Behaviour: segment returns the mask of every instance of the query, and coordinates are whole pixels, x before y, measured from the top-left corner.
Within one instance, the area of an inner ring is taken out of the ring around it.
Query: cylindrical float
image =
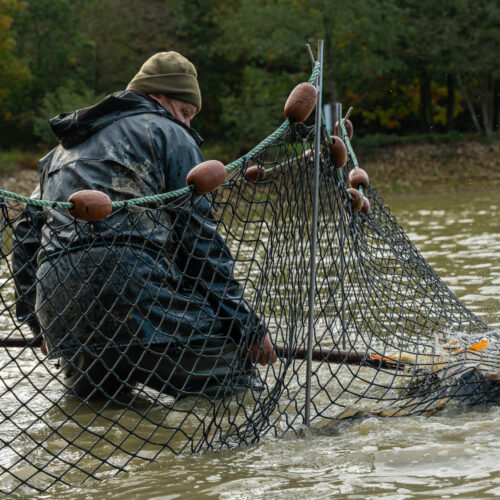
[[[367,190],[370,184],[369,181],[369,177],[367,173],[364,169],[360,168],[355,168],[349,172],[348,178],[349,186],[358,189],[361,184],[364,190]]]
[[[370,202],[367,197],[363,196],[363,202],[362,209],[363,213],[368,214],[370,211]]]
[[[364,200],[363,201],[363,196],[361,194],[358,190],[353,188],[350,188],[346,191],[352,196],[351,203],[351,207],[354,213],[359,212],[363,206]]]
[[[348,156],[347,149],[344,143],[340,137],[336,136],[331,136],[332,141],[331,145],[329,142],[328,147],[330,152],[330,156],[333,164],[336,168],[342,168],[347,162]]]
[[[108,195],[100,191],[92,190],[82,190],[72,194],[67,201],[73,203],[73,208],[68,208],[69,214],[74,218],[81,221],[94,222],[104,219],[109,216],[112,210],[112,202]]]
[[[347,119],[345,121],[344,119],[344,124],[349,140],[351,140],[353,136],[353,126],[351,121]],[[338,135],[340,130],[340,126],[338,121],[337,121],[334,127],[334,135]]]
[[[186,185],[194,185],[196,195],[197,194],[205,194],[212,191],[224,183],[227,177],[227,171],[225,168],[224,164],[216,160],[209,160],[199,164],[189,171],[186,180]]]
[[[265,179],[265,173],[264,168],[258,165],[254,165],[249,167],[248,167],[244,174],[245,178],[250,181],[255,182],[260,181]]]
[[[309,117],[315,106],[318,94],[316,89],[311,83],[304,82],[295,87],[290,94],[285,104],[284,113],[286,117],[298,123],[304,122]]]

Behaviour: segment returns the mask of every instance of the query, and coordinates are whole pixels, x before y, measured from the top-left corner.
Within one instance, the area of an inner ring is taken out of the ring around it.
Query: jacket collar
[[[137,89],[128,89],[127,91],[146,99],[150,102],[154,103],[156,107],[163,111],[166,116],[171,120],[183,127],[195,140],[199,147],[204,141],[203,139],[193,128],[189,127],[179,120],[171,113],[162,106],[155,100],[150,97],[147,93]]]

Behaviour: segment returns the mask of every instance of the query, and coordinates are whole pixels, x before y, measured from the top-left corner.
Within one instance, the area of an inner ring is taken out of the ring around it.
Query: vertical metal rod
[[[341,266],[340,272],[341,274],[341,317],[342,339],[342,347],[345,351],[346,347],[346,335],[347,337],[345,318],[345,303],[346,299],[345,292],[345,255],[344,251],[345,237],[344,223],[345,219],[343,204],[341,201],[340,216],[340,248],[339,255]]]
[[[340,272],[341,280],[341,323],[342,333],[341,337],[342,343],[342,348],[346,350],[346,336],[345,313],[345,257],[344,248],[345,234],[344,227],[345,215],[343,205],[341,203],[340,226],[340,255],[339,255],[341,266]],[[335,107],[336,113],[336,119],[339,124],[342,119],[342,104],[337,102]],[[341,127],[339,126],[337,130],[338,135],[342,140],[344,139]],[[339,169],[339,174],[343,175],[342,169]]]
[[[308,52],[311,62],[313,68],[314,68],[315,62],[314,56],[311,49],[310,44],[306,44],[306,49],[307,47]]]
[[[339,122],[339,125],[342,118],[342,104],[340,103],[336,103],[335,108],[336,119],[336,123]],[[343,138],[343,136],[341,127],[339,126],[337,130],[338,135],[342,140]]]
[[[311,247],[311,262],[310,279],[308,307],[309,307],[307,348],[306,379],[305,426],[310,426],[311,414],[311,391],[312,369],[312,357],[314,330],[314,312],[316,277],[316,262],[317,240],[318,211],[319,205],[319,176],[321,149],[321,130],[322,90],[323,60],[323,40],[318,40],[318,60],[320,64],[319,74],[316,83],[318,94],[315,117],[314,178],[313,209],[313,218],[311,232],[312,236]]]

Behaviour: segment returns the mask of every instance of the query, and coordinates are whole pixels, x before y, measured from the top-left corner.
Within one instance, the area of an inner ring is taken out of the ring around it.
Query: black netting
[[[5,201],[1,204],[1,286],[0,417],[2,492],[44,490],[57,481],[72,484],[117,473],[166,453],[194,452],[255,443],[264,435],[299,431],[304,424],[306,402],[308,313],[314,184],[313,128],[291,124],[281,136],[235,171],[225,185],[209,196],[184,195],[159,206],[124,206],[99,223],[76,222],[63,209],[27,206]],[[372,187],[367,192],[372,211],[353,213],[344,178],[353,164],[342,170],[334,169],[325,143],[321,152],[311,393],[311,423],[326,430],[345,418],[371,414],[387,416],[434,412],[447,406],[499,403],[498,337],[457,299],[423,259]],[[269,332],[279,354],[275,364],[256,365],[248,350]],[[251,164],[261,166],[266,176],[254,182],[243,175]]]

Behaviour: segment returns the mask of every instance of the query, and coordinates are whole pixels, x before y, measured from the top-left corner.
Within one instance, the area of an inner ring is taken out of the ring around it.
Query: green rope
[[[351,145],[350,140],[345,127],[344,120],[343,118],[341,121],[340,119],[340,126],[342,130],[344,137],[344,141],[345,143],[352,160],[355,169],[360,168],[358,163],[357,158]],[[365,194],[362,186],[359,186],[358,191],[363,195]]]
[[[288,128],[289,124],[288,118],[278,129],[265,139],[262,141],[248,153],[236,160],[225,166],[226,170],[231,171],[239,167],[246,162],[251,158],[261,152],[266,146],[272,142],[277,138]],[[315,81],[319,73],[320,66],[319,62],[316,62],[310,77],[309,83],[313,84]]]
[[[160,202],[172,198],[187,194],[193,190],[193,186],[187,186],[180,189],[156,195],[141,197],[123,201],[116,201],[112,203],[112,208],[119,208],[129,205],[137,205]],[[239,167],[245,163],[252,157],[256,155],[283,133],[289,126],[288,118],[279,128],[255,147],[248,153],[229,164],[225,167],[227,171],[231,171]],[[0,196],[11,200],[23,202],[28,205],[66,209],[70,209],[74,206],[72,202],[63,202],[35,199],[30,198],[8,191],[0,190]],[[309,83],[313,84],[319,74],[320,64],[316,62],[310,77]]]
[[[278,137],[287,129],[289,125],[288,118],[278,129],[260,143],[249,152],[243,156],[229,164],[225,168],[229,171],[233,170],[239,167],[243,164],[247,162],[250,158],[256,155],[263,150],[266,146],[274,141]]]
[[[0,189],[0,196],[6,199],[23,202],[30,205],[39,206],[44,206],[56,208],[73,208],[73,202],[59,202],[44,200],[34,199],[30,198],[8,191]]]
[[[112,208],[119,208],[130,205],[138,205],[152,203],[157,203],[169,199],[177,197],[182,195],[187,194],[194,189],[194,185],[189,185],[183,188],[165,193],[137,198],[128,200],[112,202]]]
[[[352,147],[345,127],[344,121],[343,118],[340,122],[340,124],[344,137],[344,141],[348,150],[354,165],[354,168],[359,168],[359,164],[358,163],[357,158]]]

